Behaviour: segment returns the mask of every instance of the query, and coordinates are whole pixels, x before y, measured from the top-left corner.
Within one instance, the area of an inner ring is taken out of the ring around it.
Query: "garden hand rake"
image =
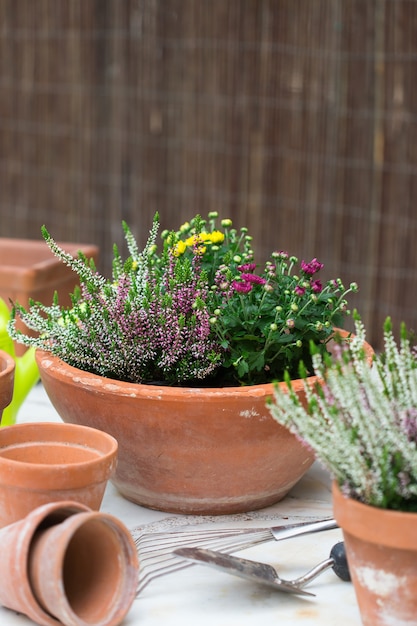
[[[281,540],[301,535],[339,528],[334,519],[326,519],[312,522],[305,522],[262,528],[230,529],[187,530],[168,532],[143,532],[135,541],[138,552],[140,566],[139,581],[137,594],[141,593],[149,583],[155,579],[189,567],[195,564],[172,553],[175,549],[186,547],[195,547],[219,550],[226,554],[230,554],[253,547],[260,544],[274,540]]]

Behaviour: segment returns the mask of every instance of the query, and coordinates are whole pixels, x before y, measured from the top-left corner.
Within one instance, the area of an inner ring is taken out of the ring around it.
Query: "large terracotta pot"
[[[0,423],[4,408],[9,405],[12,400],[13,394],[14,381],[15,361],[7,352],[0,350]]]
[[[80,423],[101,429],[113,435],[119,442],[119,465],[112,481],[125,497],[141,505],[170,512],[204,514],[228,514],[262,508],[281,500],[313,464],[313,454],[285,428],[275,421],[266,407],[266,399],[274,393],[272,384],[234,388],[183,388],[134,384],[108,379],[78,370],[45,352],[38,351],[36,356],[42,381],[52,403],[64,422]],[[295,387],[301,394],[302,382],[296,380]],[[318,379],[312,376],[312,383]]]
[[[400,512],[372,507],[343,496],[338,486],[333,484],[333,500],[334,516],[343,533],[349,567],[362,619],[364,626],[415,626],[417,613],[417,514]]]
[[[24,423],[0,428],[0,528],[21,519],[34,509],[44,504],[56,501],[73,500],[96,510],[100,508],[106,485],[116,466],[118,445],[116,440],[105,432],[79,425],[46,422],[44,423]]]

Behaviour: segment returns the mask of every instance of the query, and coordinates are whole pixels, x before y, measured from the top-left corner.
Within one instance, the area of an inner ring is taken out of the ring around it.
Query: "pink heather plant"
[[[205,221],[198,215],[175,232],[162,232],[163,247],[160,253],[155,243],[160,219],[156,216],[147,244],[141,253],[128,225],[123,226],[130,256],[123,262],[115,246],[111,280],[106,280],[82,256],[75,260],[57,245],[43,226],[43,235],[51,251],[78,274],[80,287],[72,296],[72,308],[64,309],[55,301],[50,307],[33,301],[27,311],[16,302],[8,331],[12,338],[26,345],[48,350],[73,366],[108,377],[134,382],[197,385],[249,385],[283,379],[285,370],[297,377],[300,359],[311,369],[309,345],[312,341],[323,354],[336,326],[342,326],[347,310],[346,294],[357,288],[354,283],[346,291],[339,278],[324,283],[316,276],[324,266],[315,257],[310,263],[303,260],[296,271],[298,260],[284,251],[274,252],[260,272],[254,259],[252,240],[246,228],[235,230],[230,219],[223,219],[217,228],[218,213],[212,212]],[[27,336],[16,328],[15,317],[21,318],[30,329],[37,331],[37,337]]]
[[[162,256],[157,267],[152,261],[156,235],[159,223],[156,217],[148,242],[143,252],[139,253],[133,236],[127,225],[123,224],[131,257],[123,264],[116,247],[114,252],[113,275],[111,282],[106,280],[90,267],[84,258],[74,259],[59,247],[44,228],[43,234],[50,249],[79,275],[80,287],[73,295],[73,307],[63,310],[56,301],[51,307],[32,302],[29,311],[16,303],[14,312],[30,328],[38,332],[38,338],[27,336],[17,329],[13,319],[9,324],[10,335],[16,340],[51,352],[71,365],[106,377],[138,383],[164,383],[173,384],[204,379],[214,370],[220,360],[221,350],[212,337],[206,300],[208,285],[202,278],[200,268],[201,258],[196,254],[189,258],[177,258],[171,253]]]

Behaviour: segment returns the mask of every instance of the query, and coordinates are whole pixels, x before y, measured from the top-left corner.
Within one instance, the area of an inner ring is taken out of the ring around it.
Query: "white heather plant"
[[[406,328],[402,324],[399,344],[395,341],[390,318],[386,320],[384,328],[384,352],[376,356],[370,368],[363,346],[366,330],[356,315],[355,323],[356,333],[347,346],[338,346],[337,357],[331,360],[317,353],[312,356],[315,373],[326,382],[313,389],[304,379],[307,401],[306,408],[292,389],[291,381],[287,380],[289,394],[275,386],[275,400],[270,403],[271,414],[278,422],[286,426],[313,450],[317,458],[329,471],[345,495],[376,507],[406,511],[417,511],[417,355],[409,340]]]

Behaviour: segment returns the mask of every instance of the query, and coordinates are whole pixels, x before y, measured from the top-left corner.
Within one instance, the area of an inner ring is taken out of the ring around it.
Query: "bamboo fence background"
[[[99,244],[101,257],[100,270],[109,275],[113,242],[123,249],[122,218],[128,222],[141,244],[145,242],[155,211],[160,212],[162,228],[173,228],[196,214],[215,210],[251,231],[260,263],[273,251],[280,248],[307,260],[315,256],[325,263],[324,278],[340,276],[346,285],[355,280],[361,288],[350,304],[358,307],[367,326],[369,340],[378,348],[386,315],[417,330],[417,216],[415,208],[417,185],[417,4],[415,0],[0,0],[0,236],[40,238],[40,225],[45,224],[56,239]]]

